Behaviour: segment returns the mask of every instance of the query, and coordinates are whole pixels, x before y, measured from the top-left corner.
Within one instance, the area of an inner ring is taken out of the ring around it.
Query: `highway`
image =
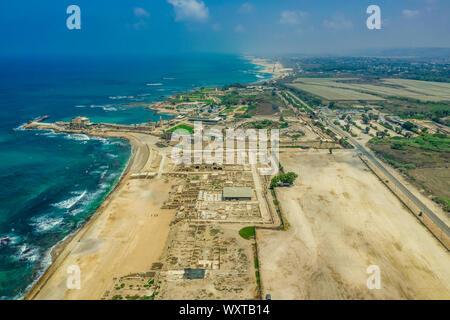
[[[426,214],[448,237],[450,234],[450,230],[447,224],[445,223],[432,211],[421,201],[413,194],[397,179],[390,173],[378,159],[354,138],[346,132],[345,132],[335,125],[325,117],[326,123],[342,136],[348,137],[349,141],[354,145],[356,149],[364,155],[370,161],[380,169],[384,175],[388,178],[390,183],[394,183],[396,187],[400,190],[420,209],[423,214]]]
[[[355,148],[377,167],[378,167],[385,176],[389,179],[390,183],[392,183],[412,201],[421,211],[424,214],[430,219],[448,236],[450,236],[450,229],[446,223],[441,220],[438,216],[413,194],[396,178],[392,175],[378,159],[362,145],[348,133],[343,131],[339,127],[335,125],[326,117],[323,117],[327,124],[342,136],[348,138],[351,143],[355,146]],[[300,102],[306,107],[311,110],[314,110],[310,106],[301,99],[295,95],[288,91],[289,94]]]

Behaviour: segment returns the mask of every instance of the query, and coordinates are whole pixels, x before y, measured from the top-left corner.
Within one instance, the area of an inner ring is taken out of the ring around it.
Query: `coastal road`
[[[388,178],[390,182],[394,183],[397,188],[402,192],[429,218],[448,236],[450,236],[450,230],[447,224],[441,220],[438,216],[413,194],[396,178],[392,175],[378,159],[362,145],[358,141],[335,125],[325,117],[325,120],[330,127],[331,127],[341,135],[347,137],[357,150],[369,159],[377,168],[381,170],[384,175]]]
[[[403,185],[397,178],[393,176],[377,158],[361,144],[359,142],[346,132],[345,132],[335,125],[326,117],[323,117],[327,124],[343,137],[347,137],[351,143],[355,146],[355,148],[377,167],[389,180],[391,182],[402,192],[430,219],[448,236],[450,236],[450,229],[446,223],[444,222],[431,210],[420,200]],[[296,99],[309,109],[313,110],[310,106],[301,99],[295,95],[288,91],[291,96]]]

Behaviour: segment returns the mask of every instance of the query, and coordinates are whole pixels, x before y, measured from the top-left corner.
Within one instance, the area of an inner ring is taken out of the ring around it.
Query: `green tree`
[[[411,131],[416,128],[416,125],[415,125],[409,121],[407,121],[401,126],[405,129]]]
[[[370,121],[368,117],[366,116],[368,115],[363,114],[362,117],[362,122],[367,125],[368,123],[369,125],[369,121]]]

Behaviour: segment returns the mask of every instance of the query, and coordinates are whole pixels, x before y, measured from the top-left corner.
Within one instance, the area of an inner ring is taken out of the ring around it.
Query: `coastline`
[[[246,57],[246,59],[249,59],[252,64],[255,65],[263,67],[263,69],[258,71],[258,72],[263,73],[272,74],[272,78],[269,80],[277,80],[284,77],[288,76],[292,70],[288,68],[286,68],[278,61],[272,61],[268,59],[259,58],[253,57]]]
[[[71,252],[65,252],[70,243],[81,237],[95,222],[97,218],[102,212],[106,205],[110,202],[114,195],[123,183],[126,177],[129,173],[139,151],[139,146],[133,138],[125,133],[123,134],[114,134],[110,135],[106,134],[97,134],[91,136],[106,138],[116,138],[126,140],[132,147],[132,151],[125,167],[124,168],[118,181],[101,202],[99,206],[80,228],[67,235],[66,237],[51,248],[49,253],[51,258],[51,262],[40,277],[36,279],[27,292],[21,299],[24,300],[32,300],[49,279],[59,266],[58,261],[62,257],[63,253],[68,254]]]
[[[73,252],[89,231],[96,228],[97,223],[113,200],[117,198],[120,191],[129,181],[130,171],[139,171],[145,167],[150,155],[149,146],[138,139],[133,134],[126,132],[119,132],[118,131],[105,133],[95,132],[86,135],[107,138],[117,138],[126,140],[132,145],[132,152],[127,164],[121,174],[119,180],[107,195],[102,201],[94,212],[79,229],[68,235],[50,250],[51,262],[42,275],[33,283],[28,291],[21,299],[28,300],[41,299],[40,295],[41,291],[54,277],[56,273],[61,273],[63,264]],[[270,62],[269,60],[254,58],[250,60],[252,64],[265,67],[257,72],[272,74],[271,80],[276,80],[286,75],[285,70],[280,62]],[[256,82],[267,81],[269,80],[261,80]],[[158,109],[154,109],[158,113]],[[64,271],[63,273],[68,276]]]
[[[258,84],[267,81],[272,81],[280,79],[286,77],[290,75],[293,70],[289,68],[285,68],[279,61],[272,61],[268,59],[259,58],[248,56],[242,58],[248,61],[255,66],[262,67],[262,69],[255,71],[262,74],[269,74],[272,76],[268,79],[261,79],[245,84]],[[170,116],[175,117],[180,114],[164,108],[165,100],[161,101],[156,101],[150,104],[148,104],[147,109],[154,111],[156,115],[166,115]],[[258,78],[263,76],[257,75]],[[212,86],[213,89],[217,86]]]

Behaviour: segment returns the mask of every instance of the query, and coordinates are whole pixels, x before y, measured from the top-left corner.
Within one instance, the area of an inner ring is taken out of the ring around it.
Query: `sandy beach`
[[[52,264],[28,293],[24,299],[101,299],[105,293],[112,289],[115,278],[148,269],[162,254],[169,231],[169,225],[173,218],[174,210],[160,210],[162,203],[166,200],[171,184],[156,178],[152,180],[131,179],[131,174],[155,167],[151,162],[155,160],[159,160],[158,151],[151,148],[157,138],[146,135],[114,132],[100,134],[105,137],[116,137],[129,140],[133,146],[133,155],[121,180],[113,191],[97,210],[86,224],[75,234],[58,247],[56,256]],[[77,290],[68,290],[66,283],[69,276],[67,272],[68,268],[74,265],[79,266],[81,273],[81,288]]]
[[[277,79],[282,78],[288,75],[288,74],[293,70],[289,68],[285,68],[279,61],[271,61],[267,59],[257,58],[252,58],[254,57],[250,58],[251,62],[256,65],[262,66],[265,68],[259,71],[262,73],[266,73],[273,74],[274,78],[273,79]]]

